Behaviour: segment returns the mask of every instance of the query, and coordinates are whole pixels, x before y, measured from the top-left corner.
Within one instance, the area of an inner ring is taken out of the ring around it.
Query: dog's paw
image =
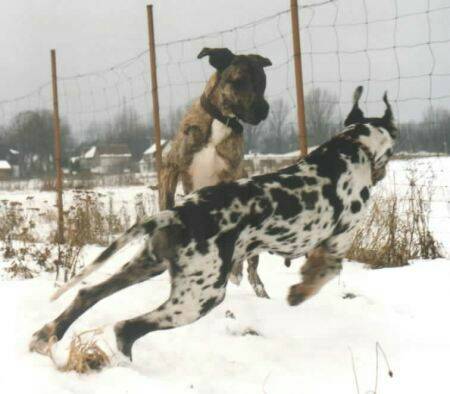
[[[130,366],[132,361],[131,358],[123,353],[122,349],[120,349],[119,342],[117,336],[116,330],[113,326],[109,326],[100,330],[99,329],[99,334],[96,339],[96,343],[105,353],[109,359],[109,365],[113,367],[125,367]]]
[[[295,285],[291,286],[287,297],[287,301],[290,306],[296,306],[303,302],[310,297],[310,295],[302,285]]]
[[[234,284],[237,286],[239,286],[243,278],[242,273],[237,275],[232,272],[229,277],[229,280]]]
[[[41,329],[34,333],[29,344],[29,352],[35,352],[39,353],[43,355],[50,355],[50,350],[52,345],[57,342],[57,337],[56,339],[54,325],[50,323],[42,327]]]
[[[253,288],[257,297],[262,298],[270,299],[270,298],[265,289],[263,284],[261,283],[259,284],[253,285]]]
[[[131,363],[127,358],[118,351],[116,344],[116,336],[112,328],[107,327],[105,328],[100,328],[84,331],[80,333],[74,333],[71,338],[66,338],[51,347],[49,356],[58,370],[66,372],[73,371],[82,374],[101,371],[106,368],[121,366],[127,366]]]

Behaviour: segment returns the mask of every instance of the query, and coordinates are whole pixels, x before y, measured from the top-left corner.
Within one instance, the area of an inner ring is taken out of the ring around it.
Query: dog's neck
[[[217,120],[222,123],[227,127],[231,128],[235,133],[243,133],[243,128],[242,124],[238,121],[236,117],[231,117],[223,115],[219,109],[213,104],[205,94],[203,94],[200,99],[201,106],[212,118]]]
[[[354,131],[357,125],[350,125],[347,129],[351,133],[342,133],[340,137],[348,136],[354,143],[358,144],[365,153],[369,160],[371,166],[372,180],[374,185],[385,176],[385,167],[393,152],[394,141],[387,130],[381,127],[374,126],[369,123],[362,126],[370,131],[369,135],[362,133],[358,135],[351,135],[353,129]]]
[[[358,139],[353,139],[350,135],[343,133],[337,137],[349,141],[354,144],[357,144],[359,148],[363,151],[369,160],[371,172],[372,184],[375,184],[384,177],[384,174],[380,174],[380,171],[377,169],[375,157],[369,148],[362,142]]]

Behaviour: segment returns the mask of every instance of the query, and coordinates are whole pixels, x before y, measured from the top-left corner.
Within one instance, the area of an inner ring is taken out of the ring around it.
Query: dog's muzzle
[[[244,112],[237,109],[234,113],[243,121],[252,125],[257,125],[262,121],[267,118],[269,111],[269,104],[264,100],[259,100],[252,105],[249,110]]]
[[[255,107],[254,112],[256,120],[259,122],[267,118],[269,111],[269,105],[266,100],[262,100],[256,104]]]

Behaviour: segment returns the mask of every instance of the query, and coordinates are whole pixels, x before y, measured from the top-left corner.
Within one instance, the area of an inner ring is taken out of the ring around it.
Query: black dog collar
[[[241,123],[234,117],[230,117],[224,116],[216,106],[210,102],[210,100],[203,94],[200,100],[201,105],[206,112],[212,117],[222,123],[226,126],[231,128],[234,132],[239,133],[243,133],[243,127]]]

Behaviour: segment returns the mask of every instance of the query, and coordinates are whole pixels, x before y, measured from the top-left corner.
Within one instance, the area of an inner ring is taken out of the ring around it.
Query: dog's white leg
[[[59,341],[73,322],[86,311],[91,307],[104,298],[122,289],[134,284],[144,281],[165,271],[168,267],[166,262],[157,262],[151,259],[148,254],[147,249],[144,247],[138,256],[130,262],[124,265],[120,271],[99,284],[81,289],[76,297],[70,306],[52,322],[47,324],[34,334],[29,346],[30,351],[35,351],[41,353],[46,353],[48,348],[47,344],[52,340]]]
[[[192,284],[188,289],[178,285],[176,280],[172,280],[172,291],[169,299],[155,310],[132,319],[120,322],[115,325],[115,331],[117,338],[117,345],[119,350],[131,360],[132,358],[132,348],[136,340],[153,331],[169,329],[189,324],[194,322],[211,311],[211,310],[222,302],[225,296],[225,287],[217,289],[211,287],[206,291],[200,291],[200,287]]]
[[[243,261],[241,260],[234,264],[232,270],[230,274],[229,279],[232,283],[238,286],[241,283],[243,275]]]
[[[259,256],[253,256],[247,260],[248,268],[247,266],[248,278],[249,282],[254,290],[256,295],[261,298],[270,298],[266,291],[263,283],[259,276],[257,270],[259,263]]]

